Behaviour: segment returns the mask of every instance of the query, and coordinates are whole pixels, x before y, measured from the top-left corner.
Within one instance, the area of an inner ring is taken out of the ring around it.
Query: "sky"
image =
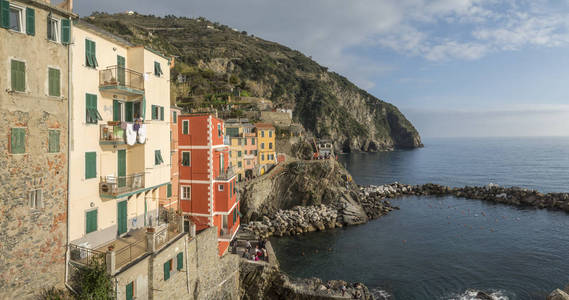
[[[300,51],[331,70],[343,75],[375,96],[399,107],[423,137],[514,136],[569,136],[569,7],[569,0],[314,0],[161,0],[74,0],[74,10],[83,17],[94,11],[119,12],[130,10],[145,14],[203,17],[281,44]]]

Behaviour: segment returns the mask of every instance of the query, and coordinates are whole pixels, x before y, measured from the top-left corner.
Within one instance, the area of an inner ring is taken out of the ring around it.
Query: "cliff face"
[[[345,78],[325,68],[299,52],[273,42],[263,40],[243,32],[238,32],[226,26],[210,22],[202,18],[192,19],[169,16],[162,18],[151,16],[118,14],[112,15],[99,13],[85,19],[90,22],[135,43],[143,43],[167,54],[178,56],[171,78],[178,78],[182,80],[173,82],[172,92],[178,105],[191,107],[224,105],[223,99],[239,90],[244,95],[270,99],[276,107],[293,109],[293,117],[317,137],[332,138],[337,150],[348,151],[356,150],[367,151],[389,150],[395,148],[412,148],[422,146],[419,135],[413,126],[396,107],[379,99],[360,89]]]

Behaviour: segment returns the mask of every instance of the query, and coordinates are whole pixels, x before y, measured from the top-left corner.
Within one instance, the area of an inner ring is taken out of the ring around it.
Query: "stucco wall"
[[[46,40],[48,12],[33,6],[35,10],[35,36],[15,32],[0,28],[0,147],[0,226],[3,230],[0,234],[0,299],[28,299],[45,287],[54,286],[63,287],[64,278],[66,233],[67,163],[68,73],[68,55],[67,46]],[[11,88],[11,58],[25,62],[26,78],[25,92],[8,92]],[[10,154],[10,134],[13,127],[26,128],[25,154]],[[48,97],[48,67],[60,69],[61,97]],[[60,131],[60,151],[56,153],[48,153],[48,134],[50,129]],[[29,192],[35,189],[43,189],[43,204],[37,209],[31,208],[29,201]],[[10,1],[25,9],[28,4]],[[52,15],[57,18],[62,18],[55,10]]]

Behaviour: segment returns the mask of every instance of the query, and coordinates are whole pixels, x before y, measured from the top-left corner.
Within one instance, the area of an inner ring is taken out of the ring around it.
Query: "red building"
[[[195,224],[198,231],[215,225],[218,229],[219,255],[225,253],[239,226],[238,205],[236,190],[236,175],[230,166],[229,153],[229,143],[224,142],[224,121],[209,114],[190,114],[188,115],[180,115],[178,119],[179,167],[179,199],[181,211]]]

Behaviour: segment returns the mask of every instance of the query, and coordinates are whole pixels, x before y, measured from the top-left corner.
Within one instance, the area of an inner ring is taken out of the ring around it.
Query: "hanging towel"
[[[126,130],[127,126],[127,123],[125,122],[121,122],[121,124],[120,125],[123,130]]]
[[[138,132],[138,143],[143,144],[145,143],[146,139],[146,126],[145,124],[141,124],[139,129]]]
[[[127,124],[126,135],[126,140],[127,144],[131,146],[135,144],[136,142],[136,133],[133,129],[133,124]]]

